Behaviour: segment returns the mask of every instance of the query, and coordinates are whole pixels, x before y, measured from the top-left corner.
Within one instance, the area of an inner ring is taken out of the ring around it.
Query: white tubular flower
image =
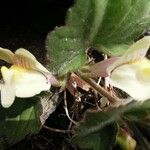
[[[109,81],[111,85],[120,89],[124,91],[130,95],[133,99],[138,101],[142,101],[146,100],[150,98],[150,60],[148,60],[145,56],[150,46],[150,36],[146,36],[131,46],[123,56],[119,58],[107,68],[108,73],[109,71],[110,76]]]
[[[43,65],[39,63],[33,55],[28,51],[22,48],[18,49],[15,53],[13,53],[9,50],[8,49],[0,48],[0,59],[5,61],[13,65],[9,68],[8,68],[4,66],[1,67],[1,71],[3,83],[0,83],[1,97],[1,105],[6,108],[10,107],[13,103],[15,99],[15,95],[17,97],[24,98],[31,97],[35,95],[40,93],[42,91],[46,91],[50,89],[51,83],[50,81],[55,82],[56,79],[52,76],[52,75]]]

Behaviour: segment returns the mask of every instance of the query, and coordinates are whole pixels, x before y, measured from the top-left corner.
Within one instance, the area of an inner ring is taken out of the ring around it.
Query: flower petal
[[[35,95],[40,93],[41,91],[45,91],[49,90],[51,85],[50,82],[47,82],[46,77],[41,73],[35,70],[31,69],[27,69],[16,66],[12,66],[10,69],[14,72],[13,81],[13,86],[15,87],[16,91],[16,96],[19,97],[31,97]]]
[[[146,59],[141,60],[143,61],[137,62],[138,64],[138,68],[137,77],[140,83],[141,82],[145,84],[150,84],[150,60],[145,58]]]
[[[13,75],[13,72],[8,69],[8,68],[3,66],[1,69],[2,74],[4,82],[4,84],[1,84],[1,102],[2,106],[6,108],[10,107],[13,103],[15,99],[15,90],[12,84],[11,83]]]
[[[130,95],[134,100],[146,100],[150,98],[150,82],[141,82],[138,77],[137,74],[142,71],[143,67],[138,64],[142,64],[143,60],[130,64],[126,64],[116,68],[112,73],[110,78],[109,80],[110,84],[124,91]]]
[[[145,37],[141,39],[135,43],[125,52],[123,56],[119,57],[121,58],[116,61],[111,65],[109,66],[111,67],[108,67],[107,71],[110,72],[117,67],[123,64],[130,63],[131,63],[140,59],[143,59],[145,56],[150,46],[150,36],[145,36]]]
[[[15,55],[20,57],[25,65],[26,63],[30,66],[28,67],[34,69],[43,73],[48,72],[46,73],[50,73],[42,64],[38,62],[36,58],[33,56],[35,55],[33,55],[28,51],[25,49],[21,48],[17,50],[16,49]]]
[[[7,49],[1,48],[0,46],[0,59],[5,61],[11,64],[13,63],[13,61],[14,53]]]
[[[15,91],[10,85],[6,84],[7,85],[2,85],[1,90],[1,104],[4,108],[8,108],[9,107],[14,103],[15,97]]]
[[[44,74],[47,80],[47,82],[49,82],[54,85],[58,85],[59,83],[57,79],[45,68],[42,64],[38,62],[36,58],[28,51],[22,48],[21,48],[17,50],[16,49],[15,55],[20,58],[17,58],[22,60],[20,60],[23,66],[24,67],[28,68],[32,69],[31,68],[40,72]]]
[[[12,79],[13,75],[13,72],[6,67],[4,66],[2,66],[1,69],[2,77],[4,81],[4,84],[11,84]]]

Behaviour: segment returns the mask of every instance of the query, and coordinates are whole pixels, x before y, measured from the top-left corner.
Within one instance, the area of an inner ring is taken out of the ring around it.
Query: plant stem
[[[90,86],[103,96],[107,97],[110,102],[112,103],[116,103],[117,102],[117,98],[116,98],[111,95],[110,94],[110,93],[99,85],[97,85],[95,81],[92,79],[88,77],[82,73],[78,73],[82,79],[88,83],[90,85],[92,85]]]
[[[52,128],[45,125],[42,126],[42,127],[47,130],[51,132],[55,132],[64,133],[72,133],[72,131],[70,130],[65,130]]]

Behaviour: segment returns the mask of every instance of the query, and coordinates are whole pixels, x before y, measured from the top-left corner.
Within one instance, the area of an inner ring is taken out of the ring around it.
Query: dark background
[[[49,31],[53,30],[56,26],[60,26],[65,24],[65,18],[67,9],[73,5],[73,0],[5,0],[0,3],[0,47],[7,48],[8,48],[14,51],[18,48],[22,47],[27,49],[37,56],[41,62],[43,61],[44,63],[45,49],[45,43],[46,35],[47,35]]]

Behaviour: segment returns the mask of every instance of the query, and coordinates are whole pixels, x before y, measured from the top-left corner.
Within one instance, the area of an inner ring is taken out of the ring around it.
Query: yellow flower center
[[[142,59],[144,60],[137,62],[139,63],[135,65],[137,65],[137,74],[136,74],[139,81],[144,82],[146,84],[150,84],[150,60],[146,59]]]
[[[10,68],[10,70],[12,70],[16,72],[26,72],[27,69],[20,66],[12,65]]]
[[[27,69],[20,66],[12,65],[10,68],[11,71],[12,69],[13,73],[13,80],[18,80],[22,78],[22,76],[24,76],[26,74],[31,72],[32,73],[33,72],[32,69]]]
[[[150,84],[150,68],[145,68],[141,70],[140,70],[137,75],[138,79],[141,81],[145,82],[146,84]]]

